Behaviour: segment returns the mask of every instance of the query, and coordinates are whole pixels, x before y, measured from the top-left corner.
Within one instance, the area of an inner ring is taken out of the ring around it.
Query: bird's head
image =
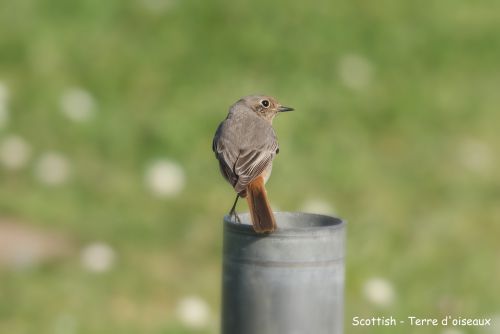
[[[285,112],[294,110],[293,108],[284,106],[279,103],[275,98],[269,96],[261,95],[251,95],[242,98],[238,101],[237,101],[233,107],[239,108],[243,108],[255,113],[260,117],[272,122],[273,118],[280,112]]]

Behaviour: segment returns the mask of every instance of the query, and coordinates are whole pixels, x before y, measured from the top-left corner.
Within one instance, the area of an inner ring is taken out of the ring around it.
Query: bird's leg
[[[241,224],[241,221],[235,210],[239,197],[239,194],[237,194],[236,198],[232,207],[229,213],[230,218],[234,215],[235,218],[237,222]]]

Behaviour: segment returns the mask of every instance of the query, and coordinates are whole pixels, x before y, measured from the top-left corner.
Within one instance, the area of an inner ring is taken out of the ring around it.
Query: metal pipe
[[[253,231],[248,214],[240,214],[241,224],[231,220],[228,216],[224,217],[223,272],[222,305],[222,334],[341,334],[343,330],[344,262],[345,246],[345,222],[337,218],[317,214],[281,212],[275,214],[278,230],[271,234],[258,234]]]

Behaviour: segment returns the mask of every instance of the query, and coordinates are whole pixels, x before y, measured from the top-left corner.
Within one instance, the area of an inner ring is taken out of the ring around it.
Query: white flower
[[[395,294],[393,286],[389,281],[383,278],[371,278],[365,282],[363,289],[363,293],[368,300],[375,305],[383,307],[389,306],[394,302],[395,298]]]
[[[158,160],[150,165],[146,170],[145,181],[147,186],[156,196],[163,197],[169,197],[177,195],[184,188],[185,182],[185,175],[181,166],[177,163],[170,160]]]
[[[462,141],[458,149],[458,158],[461,164],[466,168],[471,171],[480,173],[482,172],[486,172],[492,169],[494,162],[493,164],[494,155],[491,148],[487,143],[480,140],[471,138],[468,138]]]
[[[90,93],[80,88],[71,88],[64,91],[60,99],[60,106],[62,113],[66,115],[69,119],[76,122],[80,122],[85,121],[91,118],[94,114],[96,110],[96,104],[94,99]]]
[[[369,86],[372,80],[373,76],[373,67],[369,61],[363,57],[359,55],[353,54],[348,54],[341,58],[339,62],[338,69],[339,74],[341,81],[345,86],[354,90],[361,90]]]
[[[54,186],[63,184],[68,178],[70,173],[69,163],[65,157],[59,153],[55,152],[46,152],[40,157],[36,163],[35,170],[35,175],[40,182],[50,186]]]
[[[115,253],[113,249],[108,245],[104,243],[100,242],[96,242],[88,245],[82,249],[81,254],[81,262],[84,268],[89,271],[98,273],[105,272],[111,269],[114,263],[115,259]]]
[[[205,301],[198,297],[194,296],[189,296],[184,298],[178,303],[177,308],[177,315],[179,319],[186,327],[194,329],[200,329],[205,327],[209,324],[210,318],[210,312],[209,307]]]
[[[15,170],[21,168],[25,166],[30,157],[31,149],[27,142],[22,138],[18,136],[14,135],[10,135],[3,140],[0,145],[0,161],[3,166],[9,169]]]
[[[7,86],[2,82],[0,80],[0,127],[4,127],[7,123],[9,116],[8,106],[8,102],[9,94]]]
[[[316,198],[312,198],[307,200],[303,203],[301,207],[301,211],[306,212],[320,214],[330,215],[334,215],[335,214],[335,210],[332,205],[328,202],[322,199]]]

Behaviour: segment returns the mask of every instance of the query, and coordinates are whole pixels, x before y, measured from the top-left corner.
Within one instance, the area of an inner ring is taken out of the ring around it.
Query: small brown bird
[[[230,107],[227,117],[218,127],[213,140],[213,150],[219,162],[220,170],[223,176],[233,187],[237,193],[235,201],[229,213],[239,221],[235,208],[239,197],[246,197],[248,204],[254,230],[259,233],[272,232],[276,229],[276,222],[268,200],[265,185],[271,173],[272,167],[272,161],[279,151],[276,135],[272,126],[272,121],[279,112],[293,111],[293,108],[282,106],[273,97],[258,95],[250,95],[242,98]]]

